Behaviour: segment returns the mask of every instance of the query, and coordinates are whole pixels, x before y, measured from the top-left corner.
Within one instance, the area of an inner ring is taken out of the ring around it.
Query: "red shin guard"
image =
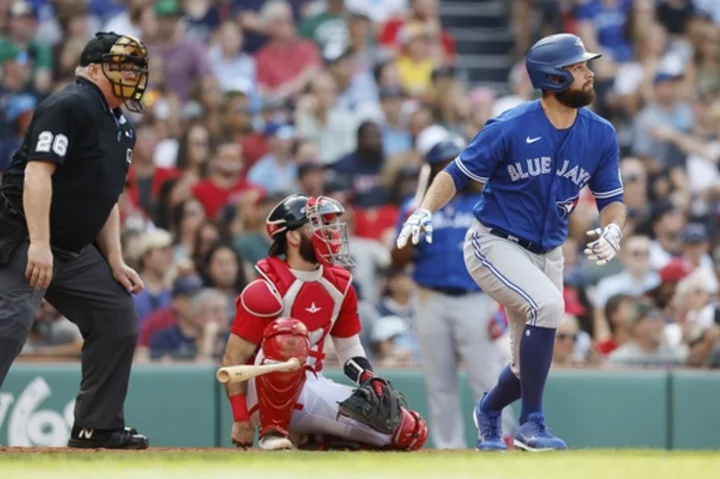
[[[255,379],[258,401],[258,407],[260,419],[260,434],[261,438],[272,430],[287,437],[290,422],[293,411],[305,381],[305,367],[293,372],[277,372],[259,376]],[[305,363],[310,349],[308,330],[302,322],[289,318],[279,318],[268,325],[265,330],[262,345],[262,350],[264,357],[264,363],[285,361],[294,357]]]

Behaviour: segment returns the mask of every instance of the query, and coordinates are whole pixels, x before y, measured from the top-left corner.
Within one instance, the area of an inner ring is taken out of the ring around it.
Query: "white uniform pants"
[[[470,387],[476,402],[494,386],[501,371],[509,361],[509,352],[503,337],[494,341],[489,335],[488,326],[492,313],[492,301],[487,295],[480,292],[456,297],[422,288],[418,297],[416,322],[421,351],[421,363],[429,402],[430,416],[430,431],[435,447],[441,449],[467,449],[463,418],[469,415],[470,411],[463,411],[460,405],[459,391],[458,362],[462,361],[467,372]],[[503,412],[503,424],[506,434],[513,434],[515,422],[511,409],[507,407]]]
[[[338,403],[350,396],[353,391],[352,387],[334,382],[327,378],[321,372],[316,375],[311,372],[306,372],[306,381],[298,400],[297,406],[292,415],[289,430],[291,434],[305,435],[322,434],[332,435],[347,440],[375,446],[385,446],[391,442],[391,436],[380,433],[365,425],[344,416],[338,417]],[[257,393],[254,379],[250,379],[248,386],[247,399],[248,408],[251,409],[257,405]],[[259,411],[256,409],[251,416],[251,421],[256,426],[260,425]]]

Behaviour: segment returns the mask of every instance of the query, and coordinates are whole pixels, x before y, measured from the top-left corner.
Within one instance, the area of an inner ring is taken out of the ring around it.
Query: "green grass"
[[[243,478],[262,479],[271,478],[294,479],[384,479],[388,478],[437,479],[463,478],[482,479],[686,479],[720,478],[720,452],[611,451],[599,450],[570,451],[565,453],[533,454],[510,452],[502,454],[483,454],[470,451],[445,452],[433,451],[414,453],[371,453],[249,452],[221,449],[212,451],[156,452],[32,453],[0,452],[0,478],[5,479],[79,479],[165,479],[239,479]]]

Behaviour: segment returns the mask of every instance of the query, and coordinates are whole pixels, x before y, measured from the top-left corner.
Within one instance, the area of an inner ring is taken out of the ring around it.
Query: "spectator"
[[[203,261],[203,267],[198,269],[203,279],[205,286],[212,288],[226,295],[228,300],[228,307],[227,314],[228,318],[234,318],[235,314],[235,300],[243,290],[247,283],[245,272],[245,265],[243,260],[235,250],[229,245],[223,242],[216,242],[208,251]]]
[[[388,192],[381,187],[379,178],[385,159],[381,134],[378,125],[371,121],[365,121],[357,129],[357,149],[342,158],[331,166],[332,170],[337,174],[352,178],[354,204],[372,207],[386,202]]]
[[[143,234],[138,247],[138,255],[140,267],[139,272],[145,286],[144,290],[134,296],[135,307],[138,317],[138,325],[141,326],[144,321],[152,312],[169,305],[171,300],[171,296],[167,284],[169,269],[172,263],[172,236],[169,232],[162,230],[153,230]]]
[[[403,37],[403,29],[409,24],[413,23],[427,26],[438,31],[434,34],[439,36],[438,41],[441,48],[444,64],[451,64],[455,61],[456,49],[455,41],[450,33],[440,28],[439,0],[410,0],[411,11],[409,15],[400,14],[385,23],[379,35],[379,42],[390,54],[397,53],[401,48]]]
[[[607,319],[604,315],[606,304],[610,297],[623,293],[635,296],[640,296],[659,285],[660,279],[657,273],[651,269],[650,260],[650,239],[645,236],[634,235],[625,239],[620,250],[620,258],[624,270],[616,275],[608,276],[598,282],[595,294],[594,311],[596,328],[595,333],[598,337],[608,337],[608,332],[599,326],[602,325],[607,328]]]
[[[293,141],[295,140],[295,131],[293,126],[276,123],[270,123],[265,128],[265,134],[268,144],[269,152],[256,163],[248,172],[248,179],[250,183],[262,187],[267,193],[272,194],[283,192],[288,194],[297,191],[298,187],[297,180],[297,165],[292,154]]]
[[[652,102],[642,109],[634,120],[633,129],[634,138],[632,147],[634,155],[641,157],[646,163],[648,168],[652,173],[656,173],[666,168],[683,167],[685,163],[684,158],[678,151],[671,148],[667,142],[654,139],[652,133],[654,128],[670,125],[679,130],[685,132],[689,131],[694,118],[690,106],[678,99],[678,88],[680,77],[669,73],[657,73],[653,81],[654,97]]]
[[[326,3],[327,8],[323,11],[314,16],[306,17],[301,23],[299,27],[299,33],[301,37],[315,42],[322,51],[329,44],[340,45],[347,45],[348,41],[348,36],[347,13],[345,6],[345,0],[327,0]]]
[[[319,196],[323,194],[324,189],[327,178],[327,173],[323,164],[318,161],[309,161],[298,165],[297,178],[300,193],[307,196]]]
[[[493,104],[491,117],[496,117],[506,111],[532,99],[534,92],[529,76],[525,67],[524,62],[516,62],[511,69],[509,74],[508,83],[510,94],[497,99]]]
[[[650,222],[654,239],[651,243],[650,252],[650,264],[653,269],[658,270],[666,265],[675,257],[680,255],[682,249],[681,234],[686,222],[683,212],[668,201],[661,201],[654,206],[654,210],[650,218]]]
[[[575,15],[577,22],[577,31],[589,51],[602,52],[604,57],[598,62],[596,74],[601,78],[609,78],[613,76],[618,64],[630,60],[633,55],[633,48],[626,34],[627,27],[632,10],[632,0],[585,0],[580,2]]]
[[[227,205],[234,193],[241,193],[252,188],[242,174],[242,151],[239,145],[234,142],[225,140],[217,146],[214,157],[210,160],[208,176],[195,184],[192,189],[192,195],[201,202],[208,218],[217,219],[222,208]]]
[[[176,263],[184,262],[192,259],[192,253],[195,249],[195,243],[197,231],[206,218],[204,209],[201,203],[194,198],[190,198],[176,207],[173,217],[174,221],[173,235],[175,240],[174,259]]]
[[[209,61],[215,77],[220,83],[223,92],[236,91],[241,91],[250,96],[258,94],[255,59],[242,51],[243,41],[243,33],[237,23],[231,20],[225,20],[220,27],[217,40],[208,52]]]
[[[337,105],[350,111],[363,118],[375,118],[379,117],[378,93],[374,78],[369,72],[356,72],[352,71],[351,51],[343,45],[330,44],[323,51],[323,60],[328,71],[335,81],[338,89]]]
[[[606,324],[601,323],[593,328],[593,333],[597,346],[598,352],[604,356],[606,356],[625,343],[631,338],[631,333],[630,329],[635,311],[636,298],[623,293],[619,293],[609,298],[605,304],[604,313],[604,317],[607,321]]]
[[[173,208],[191,198],[193,188],[206,176],[211,152],[209,131],[202,125],[191,125],[181,136],[178,142],[178,146],[176,166],[180,174],[177,178],[169,180],[169,184],[163,186],[169,190],[167,203],[169,208]]]
[[[77,326],[61,315],[47,301],[43,300],[36,314],[27,339],[20,354],[22,358],[47,358],[47,360],[56,360],[60,358],[71,358],[76,359],[80,358],[83,342],[83,337]]]
[[[336,104],[337,96],[337,86],[333,77],[328,74],[320,74],[312,79],[310,94],[300,99],[296,107],[295,118],[298,134],[315,142],[320,148],[322,161],[326,164],[332,164],[346,154],[350,153],[356,146],[357,118],[349,111]]]
[[[390,157],[397,153],[409,151],[412,147],[412,143],[409,131],[407,127],[406,120],[403,116],[402,107],[404,99],[404,94],[401,88],[397,87],[388,87],[379,91],[380,105],[383,114],[382,135],[382,142],[386,154]]]
[[[284,0],[269,0],[263,7],[261,15],[262,22],[268,37],[268,42],[256,55],[258,83],[263,94],[283,99],[293,97],[303,90],[313,76],[320,64],[320,58],[317,46],[310,41],[298,38],[293,20],[292,11],[288,2]]]
[[[119,11],[116,15],[112,16],[102,27],[102,31],[111,31],[139,38],[147,39],[147,35],[143,35],[143,31],[139,25],[144,22],[152,22],[156,24],[157,22],[151,0],[127,0],[126,3],[127,8]]]
[[[375,37],[374,26],[371,20],[363,11],[353,10],[348,21],[349,48],[351,53],[351,69],[355,74],[359,74],[367,72],[372,74],[375,65],[381,61],[382,55],[374,39]],[[346,6],[350,0],[345,0]]]
[[[232,242],[233,249],[252,266],[267,256],[271,243],[265,227],[265,220],[272,209],[276,204],[284,198],[283,196],[276,196],[269,195],[260,198],[249,204],[247,209],[239,214],[235,221],[239,223],[234,232],[234,236]],[[248,279],[252,278],[248,275]]]
[[[32,87],[39,95],[43,96],[49,93],[51,88],[53,59],[51,49],[46,45],[35,40],[37,29],[37,11],[29,1],[14,1],[10,7],[8,13],[7,36],[0,37],[0,58],[17,57],[22,53],[24,58],[32,62],[30,75]]]
[[[709,254],[710,248],[709,238],[707,228],[702,223],[690,223],[685,228],[682,234],[682,244],[683,258],[691,272],[700,271],[704,271],[704,276],[707,280],[706,285],[710,293],[714,294],[718,292],[718,281],[714,274],[713,261]]]
[[[396,316],[386,316],[377,320],[372,327],[372,341],[371,348],[374,358],[373,362],[380,367],[392,368],[393,367],[407,367],[413,365],[413,361],[412,354],[409,343],[412,341],[407,324],[403,319]]]
[[[570,314],[565,314],[561,320],[556,333],[555,346],[553,351],[552,366],[561,368],[582,366],[588,363],[586,357],[588,351],[578,351],[577,345],[579,335],[585,333],[580,331],[577,318]]]
[[[613,366],[631,366],[658,367],[679,366],[685,363],[687,356],[687,349],[681,346],[672,346],[666,343],[664,328],[664,319],[660,312],[651,304],[645,303],[639,303],[632,320],[631,331],[631,339],[627,342],[613,351],[607,358],[607,364]]]
[[[135,361],[146,362],[150,356],[150,340],[157,332],[174,326],[181,322],[186,322],[192,320],[192,299],[203,287],[202,280],[196,275],[178,277],[173,284],[171,303],[167,306],[159,309],[150,314],[139,329],[138,343],[135,356]]]
[[[21,94],[25,94],[37,97],[29,83],[31,67],[30,60],[27,54],[23,52],[16,45],[9,43],[4,43],[0,38],[0,65],[3,74],[0,78],[0,111],[6,119],[8,114],[7,108],[14,97]],[[0,124],[0,136],[4,139],[13,137],[14,135],[6,120]]]
[[[185,36],[183,30],[183,12],[177,0],[158,0],[155,4],[155,13],[158,18],[158,31],[156,42],[148,44],[150,55],[163,58],[164,73],[167,86],[183,102],[189,97],[193,85],[203,77],[213,74],[202,46],[198,41]]]
[[[26,94],[20,94],[12,97],[9,103],[7,112],[5,118],[10,130],[7,136],[0,138],[0,179],[3,171],[7,169],[15,152],[21,146],[24,133],[32,118],[37,102],[34,96]]]
[[[427,92],[431,83],[433,70],[438,63],[433,55],[433,47],[434,33],[431,27],[421,23],[409,23],[403,29],[400,36],[403,47],[396,61],[401,86],[411,96],[421,99]]]
[[[191,304],[191,314],[189,318],[178,316],[176,324],[160,330],[151,337],[150,344],[150,358],[155,361],[163,359],[182,360],[190,360],[196,362],[205,362],[219,359],[223,353],[228,331],[229,321],[226,315],[228,309],[227,298],[224,294],[212,289],[203,289],[193,297]]]

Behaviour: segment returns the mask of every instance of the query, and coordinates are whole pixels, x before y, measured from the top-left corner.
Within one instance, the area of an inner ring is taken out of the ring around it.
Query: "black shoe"
[[[75,448],[94,449],[98,448],[115,449],[147,449],[149,445],[148,439],[143,435],[138,433],[135,428],[127,428],[110,430],[86,429],[74,427],[68,442],[68,447]]]

